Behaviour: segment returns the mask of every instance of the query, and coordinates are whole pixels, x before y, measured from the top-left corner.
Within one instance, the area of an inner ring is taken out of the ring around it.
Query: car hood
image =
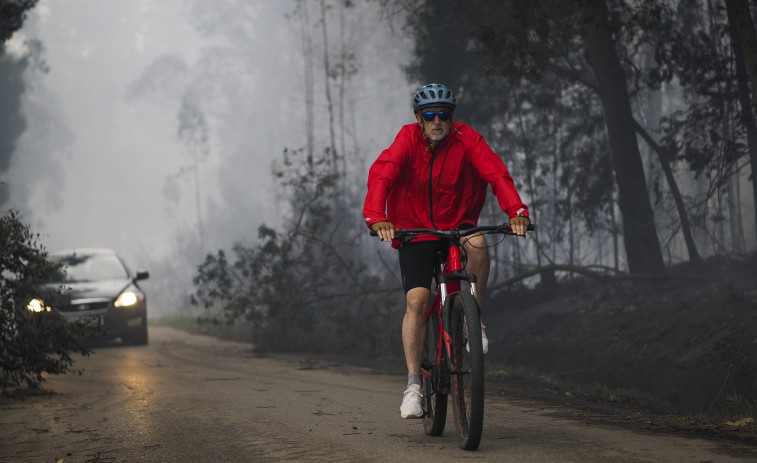
[[[66,283],[62,285],[71,289],[70,294],[72,300],[95,298],[103,298],[114,299],[127,287],[131,284],[131,280],[106,280],[90,282]]]

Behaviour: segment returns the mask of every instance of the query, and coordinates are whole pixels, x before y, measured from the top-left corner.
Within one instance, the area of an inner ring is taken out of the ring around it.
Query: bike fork
[[[477,282],[476,275],[474,274],[470,274],[469,276],[468,283],[468,287],[469,291],[472,296],[476,297],[477,289]]]

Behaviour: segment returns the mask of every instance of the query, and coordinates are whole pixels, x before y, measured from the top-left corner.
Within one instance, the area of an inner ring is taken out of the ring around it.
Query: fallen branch
[[[517,282],[545,272],[550,272],[561,271],[581,274],[602,281],[646,280],[660,280],[670,278],[692,279],[702,281],[712,281],[718,279],[715,277],[710,277],[695,275],[669,272],[660,274],[652,273],[636,273],[632,274],[620,272],[613,273],[601,272],[585,267],[571,265],[551,264],[544,266],[535,268],[508,279],[488,286],[488,290],[496,290],[513,284]]]

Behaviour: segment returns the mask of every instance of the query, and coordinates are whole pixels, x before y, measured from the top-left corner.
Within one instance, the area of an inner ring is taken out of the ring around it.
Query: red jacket
[[[491,185],[500,206],[511,218],[518,215],[528,215],[527,206],[523,204],[514,186],[513,180],[503,162],[491,149],[480,134],[467,125],[454,120],[448,137],[439,144],[433,153],[418,124],[410,124],[403,127],[390,147],[382,152],[370,169],[363,212],[368,227],[379,221],[389,221],[397,228],[421,228],[452,229],[464,224],[476,225],[485,201],[487,183]]]

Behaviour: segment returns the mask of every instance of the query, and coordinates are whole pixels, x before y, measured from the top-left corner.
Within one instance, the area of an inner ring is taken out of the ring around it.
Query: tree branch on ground
[[[703,277],[689,274],[668,272],[662,273],[641,273],[631,274],[619,272],[614,272],[614,269],[602,267],[615,273],[604,272],[600,272],[593,270],[589,267],[584,267],[571,265],[552,264],[535,268],[503,281],[489,285],[487,289],[491,291],[503,288],[525,279],[535,276],[543,272],[558,271],[581,274],[600,281],[651,280],[673,278],[678,278],[708,281],[715,279],[715,277]]]

